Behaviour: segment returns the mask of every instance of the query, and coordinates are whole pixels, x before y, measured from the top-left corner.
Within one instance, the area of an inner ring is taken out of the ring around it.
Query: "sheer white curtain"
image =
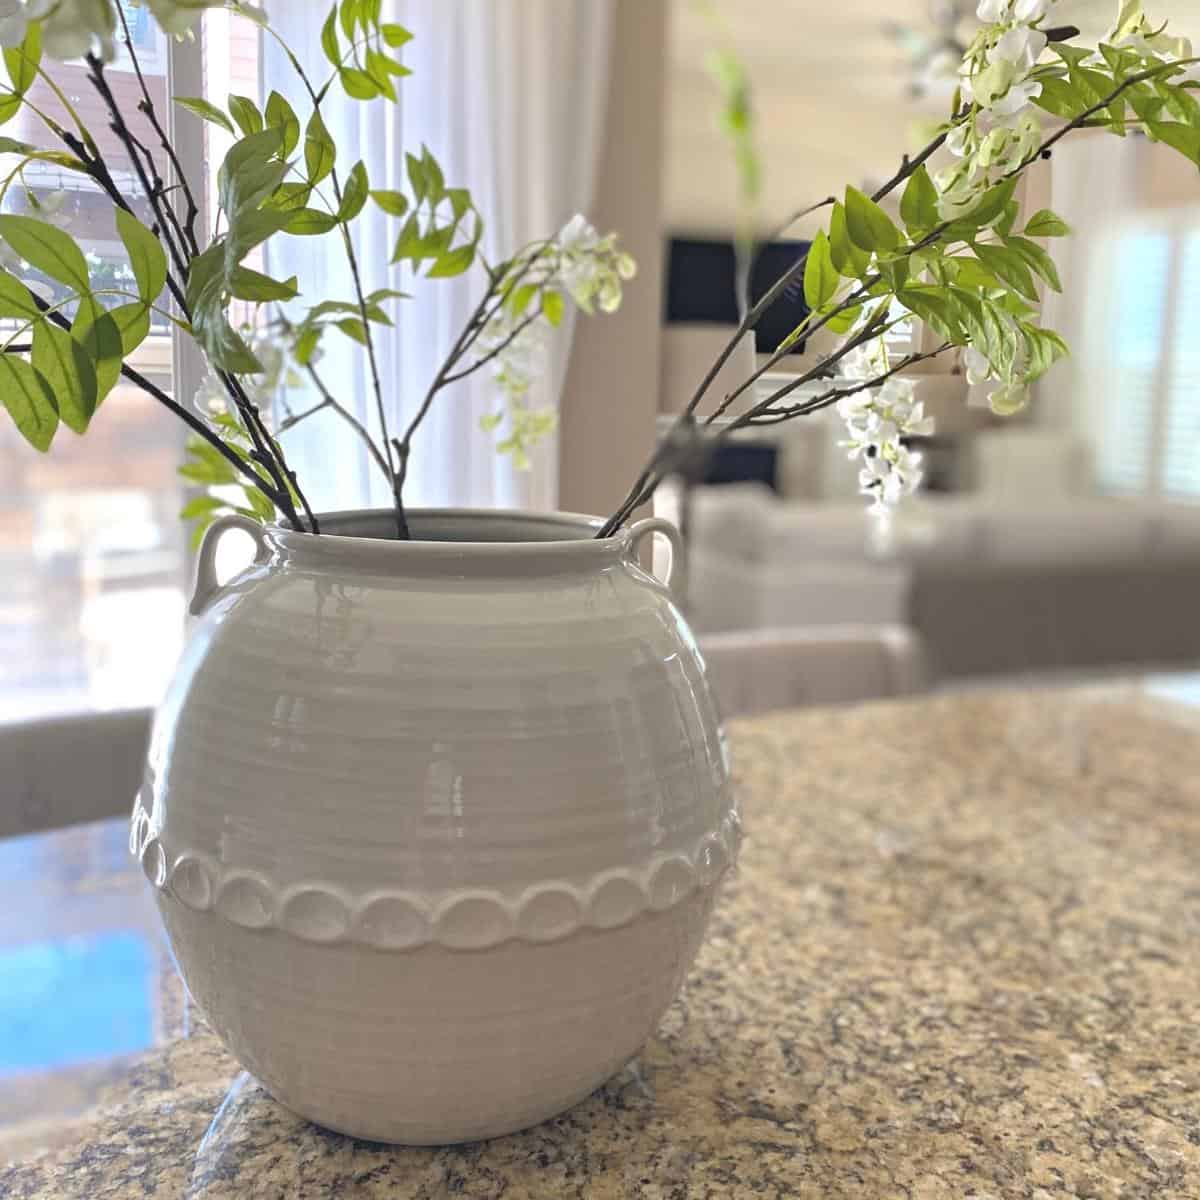
[[[384,7],[415,34],[403,57],[414,73],[400,82],[400,105],[349,102],[334,88],[326,115],[343,174],[361,157],[375,189],[404,187],[404,154],[427,144],[443,165],[448,184],[469,187],[487,223],[481,249],[494,262],[533,239],[553,233],[575,213],[590,208],[603,130],[611,45],[613,0],[388,0]],[[553,508],[557,495],[557,449],[551,440],[536,454],[531,471],[518,471],[494,449],[495,435],[479,431],[479,417],[497,408],[497,393],[486,368],[443,393],[415,440],[406,493],[408,503]],[[356,229],[366,289],[392,285],[414,294],[412,300],[395,303],[396,328],[375,327],[388,423],[393,435],[407,422],[481,293],[480,271],[453,280],[417,280],[387,264],[400,223],[369,204]],[[349,431],[330,414],[323,412],[288,435],[289,454],[307,482],[310,499],[321,507],[388,503],[387,487]],[[350,273],[335,237],[320,239],[276,238],[271,250],[271,272],[297,275],[306,298],[351,299]],[[336,332],[329,333],[320,370],[344,404],[377,431],[365,353]],[[329,74],[317,39],[325,8],[299,3],[273,6],[272,22],[318,80]],[[529,399],[532,405],[557,407],[570,345],[570,327],[565,327],[548,346],[545,375]],[[292,70],[276,44],[264,44],[264,93],[288,80]],[[313,398],[293,391],[288,401],[296,410]]]
[[[1115,139],[1104,130],[1064,139],[1052,152],[1050,207],[1072,227],[1074,236],[1056,241],[1050,248],[1061,271],[1062,294],[1047,290],[1043,308],[1043,322],[1063,335],[1071,349],[1071,357],[1055,365],[1039,384],[1035,410],[1039,423],[1062,429],[1093,430],[1116,375],[1113,359],[1120,297],[1114,287],[1115,249],[1120,229],[1136,210],[1139,160],[1144,144],[1138,138]]]

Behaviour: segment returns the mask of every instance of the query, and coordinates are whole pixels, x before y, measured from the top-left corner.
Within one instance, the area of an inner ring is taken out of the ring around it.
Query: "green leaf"
[[[422,239],[419,222],[414,212],[403,225],[392,254],[391,262],[396,263],[411,258],[415,263],[422,250]]]
[[[838,334],[846,334],[855,324],[862,313],[862,305],[856,305],[838,312],[827,320],[826,327],[830,332]],[[801,330],[800,336],[804,336]]]
[[[82,161],[72,155],[60,151],[39,149],[30,143],[7,137],[0,137],[0,153],[14,153],[34,160],[53,163],[77,171],[87,173],[88,168]],[[5,97],[12,99],[12,94],[6,92]]]
[[[353,219],[360,213],[366,202],[369,192],[369,181],[365,164],[360,160],[354,165],[347,179],[337,217],[338,221],[344,223]]]
[[[415,200],[418,205],[426,198],[428,187],[425,164],[423,160],[406,151],[405,157],[407,174]]]
[[[1012,197],[1018,180],[1014,177],[1002,181],[986,191],[977,206],[963,217],[962,221],[977,228],[988,226],[1003,216]]]
[[[297,211],[305,207],[313,191],[313,187],[306,182],[289,180],[280,184],[263,202],[263,207],[277,209],[283,212]]]
[[[24,39],[19,45],[5,48],[3,54],[5,62],[14,91],[18,98],[23,97],[37,77],[37,70],[42,57],[41,38],[41,21],[34,20],[29,22]]]
[[[397,64],[377,50],[368,49],[365,58],[365,66],[366,72],[378,88],[380,93],[394,103],[399,98],[390,77],[393,73],[402,75],[411,73],[408,69]]]
[[[390,288],[380,288],[370,293],[366,298],[371,303],[378,303],[383,300],[392,299],[406,299],[411,298],[410,294],[402,291]]]
[[[290,212],[282,228],[284,232],[299,236],[310,236],[324,234],[335,228],[339,222],[334,215],[317,209],[306,208]]]
[[[862,251],[875,252],[894,250],[902,241],[900,232],[880,206],[856,188],[847,187],[845,205],[847,230],[850,238]]]
[[[511,289],[505,300],[505,306],[512,318],[517,319],[524,314],[532,300],[539,290],[539,284],[527,283]]]
[[[298,282],[295,276],[285,281],[279,281],[244,266],[236,266],[230,276],[230,294],[238,299],[255,302],[284,301],[292,299],[298,294]]]
[[[466,271],[474,263],[475,249],[474,245],[466,245],[438,256],[436,260],[426,274],[430,278],[442,278],[456,276]]]
[[[264,119],[257,106],[249,97],[232,94],[228,98],[228,108],[234,120],[244,135],[248,136],[261,132],[264,127]]]
[[[302,366],[309,363],[319,343],[322,331],[320,326],[312,326],[302,331],[297,338],[293,348],[293,352],[297,362]]]
[[[396,190],[376,189],[370,192],[371,199],[385,212],[393,216],[400,217],[404,215],[408,208],[408,198],[401,192]]]
[[[879,272],[882,277],[892,292],[896,292],[907,284],[909,277],[909,261],[906,255],[883,260],[879,264]]]
[[[1000,219],[995,223],[994,228],[1002,237],[1008,237],[1011,232],[1020,213],[1020,206],[1018,200],[1012,199],[1006,206]]]
[[[148,305],[138,302],[131,302],[108,310],[108,316],[116,325],[120,334],[123,356],[128,357],[143,342],[150,332],[150,309]]]
[[[448,188],[445,193],[445,198],[450,202],[453,215],[456,221],[460,220],[472,206],[472,199],[469,191],[464,188]]]
[[[56,227],[38,219],[15,214],[0,214],[0,235],[18,255],[46,274],[82,293],[86,293],[91,289],[84,255],[70,236]]]
[[[861,250],[851,241],[848,231],[845,208],[840,202],[834,206],[831,218],[829,235],[832,262],[840,274],[848,278],[861,279],[867,272],[870,260],[870,254]]]
[[[423,144],[422,149],[421,160],[425,176],[427,196],[431,203],[436,205],[444,196],[446,191],[443,172],[437,160]]]
[[[1069,236],[1071,232],[1069,225],[1055,213],[1048,209],[1043,209],[1038,212],[1027,222],[1024,232],[1026,236],[1052,238]]]
[[[39,451],[46,452],[50,447],[59,422],[51,386],[44,376],[27,362],[13,354],[0,354],[0,400],[9,413],[21,434]]]
[[[345,335],[360,344],[366,344],[367,340],[366,327],[360,319],[354,318],[346,318],[336,322],[336,327]]]
[[[177,472],[181,477],[190,482],[208,486],[224,486],[238,483],[239,476],[230,463],[206,442],[198,437],[189,439],[187,445],[189,459]]]
[[[39,319],[43,313],[27,287],[7,271],[0,268],[0,317],[12,317],[26,319]]]
[[[280,129],[282,134],[281,154],[284,158],[292,153],[299,141],[301,129],[299,119],[288,101],[278,91],[271,91],[265,109],[266,126]]]
[[[928,231],[939,225],[938,192],[923,164],[914,171],[905,188],[900,205],[901,216],[910,234]]]
[[[157,237],[129,212],[117,207],[115,214],[118,231],[129,257],[130,265],[136,279],[140,296],[147,302],[154,302],[161,293],[166,283],[168,271],[167,257]]]
[[[215,496],[205,495],[192,498],[179,512],[180,519],[189,520],[212,513],[225,507],[225,502]]]
[[[565,310],[565,302],[561,292],[554,290],[546,290],[542,297],[542,310],[551,325],[557,328],[561,323]]]
[[[1010,236],[1004,239],[1004,245],[1020,256],[1027,266],[1044,280],[1054,291],[1062,293],[1062,286],[1056,266],[1050,255],[1040,245],[1024,237]]]
[[[1154,140],[1164,143],[1182,154],[1194,163],[1200,165],[1200,129],[1178,122],[1164,122],[1156,121],[1147,123],[1147,131]]]
[[[1041,80],[1042,88],[1041,94],[1033,101],[1037,106],[1054,115],[1069,119],[1076,118],[1089,107],[1089,102],[1079,94],[1074,86],[1065,79],[1049,77]]]
[[[393,23],[386,23],[381,26],[381,33],[385,43],[391,48],[395,49],[403,46],[414,37],[406,28],[399,24]]]
[[[203,97],[176,97],[174,102],[202,119],[218,125],[232,135],[236,132],[233,124],[226,115],[213,103]]]
[[[315,185],[328,176],[333,169],[336,159],[336,148],[319,112],[315,109],[306,127],[305,138],[305,159],[308,181]]]
[[[804,276],[804,293],[806,302],[810,310],[818,310],[834,296],[839,286],[841,277],[832,260],[829,238],[824,231],[819,231],[809,248]]]
[[[354,41],[354,29],[361,10],[360,0],[342,0],[340,13],[341,29],[346,38],[350,41]]]
[[[268,128],[247,136],[233,145],[225,156],[217,176],[218,200],[232,227],[246,211],[256,209],[281,183],[288,170],[288,164],[275,157],[282,143],[283,132],[277,128]]]
[[[338,7],[336,2],[331,9],[322,28],[320,38],[322,49],[328,62],[335,67],[340,64],[341,54],[337,31],[337,21]]]
[[[44,320],[36,324],[33,331],[30,364],[48,384],[59,415],[64,423],[77,434],[84,434],[95,410],[98,396],[98,383],[95,369],[86,349],[68,332]]]
[[[965,336],[962,325],[961,307],[956,304],[952,293],[932,285],[913,285],[900,291],[897,297],[905,307],[941,335],[956,343],[962,341]]]
[[[986,268],[1021,295],[1036,303],[1040,298],[1030,270],[1020,255],[1004,247],[990,244],[979,244],[974,247],[976,255]]]
[[[97,384],[96,408],[103,401],[118,381],[125,352],[122,329],[112,314],[106,311],[93,299],[81,304],[72,325],[72,334],[85,349],[95,369]]]
[[[350,98],[358,100],[371,100],[380,95],[382,90],[379,85],[371,76],[364,71],[357,68],[344,67],[339,70],[339,75],[344,91]]]
[[[10,92],[0,95],[0,126],[10,120],[22,107],[22,97]]]

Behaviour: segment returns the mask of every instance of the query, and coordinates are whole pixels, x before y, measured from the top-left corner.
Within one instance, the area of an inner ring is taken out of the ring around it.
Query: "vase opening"
[[[603,523],[600,519],[576,514],[523,512],[514,510],[464,509],[413,509],[406,513],[411,541],[419,543],[516,544],[593,540]],[[399,541],[395,515],[392,509],[364,509],[318,514],[321,536],[380,541]],[[289,537],[297,536],[294,530],[286,530]]]

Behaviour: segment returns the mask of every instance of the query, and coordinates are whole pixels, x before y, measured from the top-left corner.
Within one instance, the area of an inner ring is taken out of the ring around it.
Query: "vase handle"
[[[255,543],[254,563],[264,563],[270,555],[262,525],[237,513],[216,519],[205,531],[198,554],[195,579],[188,611],[193,616],[200,616],[223,587],[216,578],[215,557],[218,544],[223,534],[232,529],[239,529],[249,534]]]
[[[630,528],[626,554],[629,560],[636,563],[640,545],[645,538],[656,533],[664,534],[670,545],[670,561],[665,586],[674,592],[681,581],[684,555],[682,537],[677,527],[672,523],[662,518],[648,518],[637,522]]]

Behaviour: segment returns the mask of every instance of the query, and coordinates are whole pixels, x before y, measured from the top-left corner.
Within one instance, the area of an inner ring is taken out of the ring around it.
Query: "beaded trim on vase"
[[[149,817],[139,801],[131,819],[130,848],[151,884],[195,912],[212,912],[246,929],[277,929],[316,944],[353,943],[384,950],[411,950],[434,944],[450,950],[485,950],[515,939],[537,944],[557,941],[587,929],[608,931],[644,915],[669,910],[699,889],[713,887],[735,861],[743,834],[737,812],[729,811],[718,829],[700,838],[688,853],[659,854],[641,865],[601,871],[584,885],[546,880],[530,886],[514,899],[489,889],[461,889],[433,895],[404,890],[377,890],[354,896],[343,889],[317,881],[281,886],[261,873],[220,865],[209,855],[191,851],[169,852],[159,837],[151,835]]]

